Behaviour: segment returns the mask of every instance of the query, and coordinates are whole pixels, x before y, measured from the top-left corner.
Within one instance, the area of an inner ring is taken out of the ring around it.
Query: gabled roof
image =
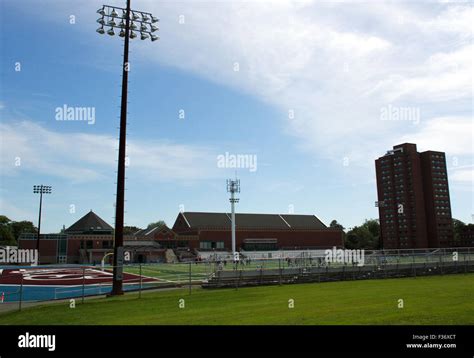
[[[174,233],[168,226],[164,225],[163,226],[159,226],[152,228],[148,228],[140,230],[134,233],[133,236],[137,238],[153,239],[157,234],[162,233],[169,233],[174,235]]]
[[[328,228],[314,215],[278,214],[264,214],[236,213],[236,227],[242,229],[275,229],[279,230],[298,229],[303,229],[318,230]],[[182,217],[190,230],[207,228],[210,229],[231,229],[231,213],[225,213],[189,212],[183,212],[178,215],[173,230]]]
[[[90,212],[85,215],[64,231],[69,234],[74,233],[84,233],[101,232],[101,233],[105,232],[109,232],[113,231],[113,227],[111,226],[91,210]]]
[[[184,219],[186,223],[190,228],[213,227],[230,227],[230,220],[229,216],[225,213],[217,213],[195,212],[182,212],[177,216],[181,215]]]
[[[309,228],[313,229],[317,227],[323,229],[328,227],[318,218],[314,215],[304,215],[286,214],[282,214],[281,217],[293,228]]]

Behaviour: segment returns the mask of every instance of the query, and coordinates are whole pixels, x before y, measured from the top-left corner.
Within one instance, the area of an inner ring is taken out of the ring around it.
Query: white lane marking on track
[[[69,280],[83,280],[83,272],[87,273],[84,279],[89,280],[105,279],[106,280],[110,279],[114,274],[110,272],[105,272],[96,269],[86,268],[84,272],[82,269],[36,269],[27,271],[22,269],[18,270],[14,270],[9,273],[14,274],[21,274],[24,280],[32,281],[39,280],[49,280],[51,281],[64,279]]]

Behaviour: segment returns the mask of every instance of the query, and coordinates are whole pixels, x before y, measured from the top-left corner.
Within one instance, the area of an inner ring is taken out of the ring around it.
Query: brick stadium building
[[[142,230],[124,238],[124,250],[130,252],[132,262],[154,262],[185,258],[190,259],[197,256],[198,251],[231,251],[231,225],[230,214],[219,213],[187,212],[178,214],[172,229],[166,226]],[[240,250],[253,251],[287,249],[322,249],[335,247],[343,247],[343,234],[340,229],[329,228],[313,215],[244,214],[236,214],[236,247]],[[113,228],[98,216],[91,211],[60,234],[41,235],[40,244],[40,263],[100,263],[105,254],[113,252]],[[25,234],[20,237],[19,248],[36,249],[36,234]]]
[[[113,252],[113,228],[91,210],[91,211],[84,216],[60,234],[47,234],[41,235],[40,242],[40,264],[66,263],[70,264],[81,263],[99,264],[105,255]],[[125,236],[125,242],[124,249],[131,253],[131,262],[159,261],[164,259],[165,250],[160,247],[156,242],[138,240],[132,236]],[[18,241],[19,248],[26,249],[36,249],[37,234],[22,234]]]
[[[449,190],[445,154],[435,151],[417,152],[416,144],[405,143],[395,146],[385,155],[375,160],[376,170],[378,199],[379,215],[383,248],[388,249],[433,248],[454,246]]]
[[[315,215],[275,214],[245,214],[236,213],[236,249],[248,251],[261,250],[294,249],[322,249],[343,246],[343,234],[341,230],[327,227]],[[171,230],[181,237],[193,237],[194,239],[188,241],[188,246],[193,249],[206,250],[231,250],[231,215],[226,213],[185,212],[179,214]]]

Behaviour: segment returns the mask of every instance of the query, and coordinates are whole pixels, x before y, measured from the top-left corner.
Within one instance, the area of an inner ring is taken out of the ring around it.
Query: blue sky
[[[235,175],[235,169],[217,167],[217,156],[227,153],[256,156],[258,170],[236,169],[242,188],[237,209],[242,212],[296,213],[315,214],[327,224],[334,218],[347,227],[360,224],[366,218],[377,218],[374,160],[397,143],[416,142],[420,150],[439,150],[447,153],[453,216],[471,223],[473,210],[472,41],[473,9],[465,3],[345,2],[283,1],[237,2],[167,2],[134,0],[131,8],[149,11],[160,18],[160,41],[131,41],[129,110],[126,224],[140,226],[162,219],[172,226],[181,204],[186,211],[229,211],[225,180]],[[116,159],[121,80],[122,38],[96,34],[99,1],[45,0],[39,8],[36,1],[1,1],[0,184],[0,212],[12,219],[37,221],[38,198],[31,192],[33,184],[53,185],[53,194],[45,198],[42,228],[51,233],[68,226],[91,209],[113,225]],[[56,121],[55,110],[65,105],[95,109],[95,124],[82,121]],[[381,120],[381,111],[388,108],[412,108],[411,116],[397,120]],[[123,1],[110,1],[111,5],[123,6]],[[179,110],[185,110],[185,119],[179,119]],[[19,62],[22,71],[14,71]]]

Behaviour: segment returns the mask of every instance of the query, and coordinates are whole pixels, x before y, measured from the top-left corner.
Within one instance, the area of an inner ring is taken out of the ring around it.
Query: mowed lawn
[[[396,279],[352,281],[247,288],[214,290],[194,289],[191,296],[186,289],[168,291],[143,293],[141,300],[135,293],[116,298],[103,298],[87,300],[83,305],[77,299],[75,308],[70,308],[68,303],[49,304],[0,315],[0,324],[21,324],[25,325],[44,324],[92,324],[96,325],[119,324],[180,324],[191,325],[264,324],[297,325],[312,324],[316,325],[329,324],[474,324],[474,273],[453,275]],[[184,299],[185,308],[179,308],[180,299]],[[399,299],[403,299],[404,308],[398,308]],[[289,308],[289,300],[293,300],[295,308]]]

